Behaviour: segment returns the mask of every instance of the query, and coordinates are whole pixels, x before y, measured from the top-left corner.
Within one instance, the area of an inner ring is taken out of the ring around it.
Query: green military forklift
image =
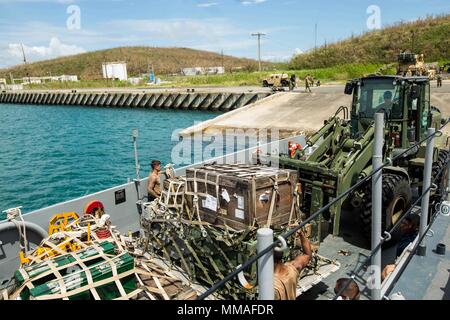
[[[340,107],[334,116],[325,122],[323,127],[309,138],[304,149],[294,155],[280,155],[279,163],[281,167],[298,170],[301,193],[301,217],[306,218],[343,193],[372,172],[372,157],[374,141],[374,116],[378,111],[385,114],[385,141],[383,149],[383,162],[392,159],[426,137],[428,128],[433,127],[438,130],[447,120],[442,117],[441,112],[430,104],[430,81],[428,77],[374,76],[350,80],[345,87],[345,94],[353,95],[352,108]],[[421,193],[425,152],[425,142],[418,147],[411,150],[383,169],[383,230],[389,230],[410,207],[413,196]],[[342,208],[359,213],[363,232],[366,237],[370,239],[371,227],[371,182],[370,180],[345,197],[313,223],[314,239],[319,242],[324,238],[324,233],[332,233],[337,236],[340,231],[340,218]],[[440,134],[435,142],[434,159],[432,179],[437,179],[430,201],[430,208],[434,208],[445,188],[446,178],[446,166],[449,156],[446,137]]]

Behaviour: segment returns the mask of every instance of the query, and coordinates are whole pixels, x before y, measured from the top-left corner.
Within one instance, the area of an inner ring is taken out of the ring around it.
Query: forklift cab
[[[412,143],[425,138],[427,134],[427,130],[431,124],[430,88],[429,81],[422,81],[416,82],[410,84],[406,95],[407,99],[408,117],[409,122],[408,127],[408,140]]]
[[[389,137],[396,148],[401,148],[406,149],[412,144],[426,136],[427,129],[431,123],[430,96],[430,88],[429,79],[425,77],[374,76],[360,79],[355,79],[346,84],[345,94],[353,94],[353,99],[351,116],[352,128],[352,135],[355,136],[362,134],[373,124],[375,113],[381,112],[385,113],[386,129],[389,129]]]

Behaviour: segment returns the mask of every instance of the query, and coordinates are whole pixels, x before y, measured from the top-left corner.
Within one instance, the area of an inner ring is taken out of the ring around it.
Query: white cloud
[[[219,5],[219,3],[217,2],[207,2],[205,3],[201,3],[197,4],[197,7],[203,8],[207,8]]]
[[[58,38],[52,37],[50,41],[48,46],[33,46],[23,45],[24,51],[28,61],[30,62],[34,61],[54,58],[62,56],[72,55],[86,52],[84,49],[75,45],[65,44],[61,42]],[[4,51],[0,49],[1,52],[0,55],[8,57],[16,63],[20,63],[23,59],[22,48],[20,43],[9,43]]]
[[[44,43],[48,43],[49,39],[55,37],[62,40],[65,43],[69,43],[81,46],[89,46],[107,43],[125,41],[129,39],[133,39],[133,35],[127,34],[126,31],[117,36],[109,29],[102,30],[98,29],[94,30],[83,28],[79,30],[68,30],[65,24],[56,25],[41,21],[31,21],[19,24],[20,25],[13,25],[10,23],[3,23],[0,19],[1,43],[5,44],[10,43],[20,42],[36,44]]]
[[[261,4],[267,1],[268,0],[241,0],[241,4],[246,6],[251,5],[256,5]]]
[[[132,19],[126,19],[122,20],[114,20],[102,25],[113,30],[127,30],[127,34],[136,33],[148,39],[167,39],[183,41],[187,39],[211,39],[238,34],[240,32],[237,28],[231,27],[229,23],[223,19],[150,19],[146,20]]]
[[[210,51],[219,52],[223,49],[228,51],[229,50],[233,50],[256,47],[256,42],[252,39],[235,40],[229,39],[225,39],[219,41],[215,43],[210,43],[192,46],[192,48],[200,50],[205,50]],[[255,50],[255,55],[256,53],[256,48]]]
[[[295,51],[294,55],[300,55],[304,53],[304,51],[299,48],[296,48]]]
[[[45,2],[54,3],[58,3],[65,4],[74,3],[77,1],[75,0],[0,0],[0,3],[15,3],[13,2],[20,3],[41,3]]]
[[[270,51],[265,54],[263,54],[263,59],[268,61],[275,62],[287,62],[292,59],[292,57],[303,53],[302,49],[296,48],[293,54],[291,51]]]

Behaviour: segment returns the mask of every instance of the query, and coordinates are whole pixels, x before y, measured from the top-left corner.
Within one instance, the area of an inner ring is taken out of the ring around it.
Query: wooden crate
[[[191,168],[186,170],[186,188],[185,193],[188,206],[196,213],[195,206],[195,196],[198,197],[198,206],[201,219],[215,225],[226,225],[240,231],[250,226],[264,226],[268,222],[271,204],[273,207],[270,225],[276,227],[287,224],[289,219],[294,198],[294,192],[297,182],[297,172],[293,170],[280,169],[251,165],[208,165],[198,168]]]

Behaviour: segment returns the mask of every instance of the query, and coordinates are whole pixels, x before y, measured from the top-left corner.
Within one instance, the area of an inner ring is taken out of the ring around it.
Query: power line
[[[266,35],[266,34],[259,32],[257,33],[253,33],[252,36],[257,36],[258,38],[258,53],[259,69],[260,73],[262,71],[261,58],[261,37]]]

